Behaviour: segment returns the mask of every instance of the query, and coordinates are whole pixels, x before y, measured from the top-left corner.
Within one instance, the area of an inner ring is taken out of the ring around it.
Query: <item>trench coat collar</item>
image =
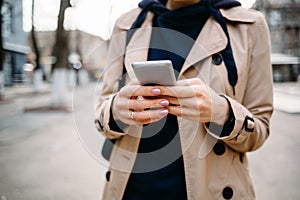
[[[179,78],[188,68],[201,60],[221,51],[226,47],[228,41],[226,36],[220,25],[211,17],[210,17],[205,24],[191,49],[181,70],[179,74]],[[127,46],[126,50],[125,63],[126,68],[131,78],[134,78],[132,71],[131,63],[135,61],[146,61],[147,59],[151,36],[152,28],[152,20],[154,15],[150,12],[149,12],[141,28],[136,30]],[[235,7],[230,9],[221,9],[222,14],[227,20],[232,21],[247,23],[253,23],[255,20],[253,16],[249,14],[245,14],[243,8],[239,7]],[[122,29],[129,30],[130,26],[129,24],[123,24]]]

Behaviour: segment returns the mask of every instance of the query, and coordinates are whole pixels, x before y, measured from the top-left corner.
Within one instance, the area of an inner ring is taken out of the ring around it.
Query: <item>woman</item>
[[[101,95],[97,113],[99,129],[107,137],[116,141],[110,160],[110,169],[106,176],[107,181],[104,192],[103,199],[111,200],[160,199],[196,200],[201,199],[256,199],[249,175],[246,153],[255,150],[261,146],[269,135],[269,121],[273,110],[272,99],[272,78],[270,60],[270,44],[267,26],[262,15],[256,11],[241,8],[238,2],[231,0],[212,1],[208,0],[170,0],[166,1],[144,0],[139,4],[139,8],[133,10],[118,19],[115,26],[109,52],[110,62],[103,76]],[[171,60],[178,80],[176,86],[161,86],[155,85],[141,86],[136,80],[131,65],[132,61]],[[128,73],[125,77],[125,85],[119,84],[119,79],[124,71]]]

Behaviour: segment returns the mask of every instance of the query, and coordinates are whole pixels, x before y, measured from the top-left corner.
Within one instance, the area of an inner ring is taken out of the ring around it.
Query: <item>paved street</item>
[[[85,199],[92,200],[100,200],[106,168],[105,163],[100,156],[100,149],[103,138],[94,128],[93,122],[94,114],[95,83],[90,83],[70,91],[69,98],[70,105],[74,104],[72,112],[60,111],[38,111],[24,112],[24,108],[31,108],[49,104],[50,90],[46,88],[44,93],[38,95],[32,94],[29,88],[7,89],[8,101],[0,103],[0,200],[7,200],[81,200]],[[287,108],[284,103],[293,101],[295,108],[300,105],[300,101],[296,101],[300,96],[297,92],[290,93],[283,88],[292,86],[276,85],[276,96],[282,97],[283,92],[286,98],[276,99],[276,103],[281,109],[275,111],[272,120],[270,137],[263,147],[255,152],[249,153],[250,168],[258,200],[291,200],[300,199],[300,192],[299,188],[300,182],[300,112],[289,113],[285,111],[296,110],[289,104]]]
[[[17,94],[10,103],[0,104],[0,195],[0,199],[15,200],[67,200],[100,199],[104,179],[105,167],[91,156],[94,152],[99,154],[100,143],[102,138],[94,128],[93,119],[93,104],[94,84],[75,89],[74,94],[74,112],[56,111],[49,111],[23,112],[24,108],[28,108],[39,107],[45,105],[49,105],[49,97],[52,96],[48,93],[40,95],[27,95]],[[85,142],[89,145],[86,135],[91,136],[95,136],[93,145],[97,144],[98,149],[93,152],[85,150]],[[69,102],[72,103],[72,98],[73,94],[71,90],[69,97]],[[9,91],[7,91],[8,95],[12,96]]]
[[[276,110],[271,121],[271,135],[264,145],[258,151],[249,154],[250,168],[258,200],[293,200],[300,199],[300,192],[299,188],[300,184],[300,172],[299,168],[300,162],[300,114],[288,114]]]

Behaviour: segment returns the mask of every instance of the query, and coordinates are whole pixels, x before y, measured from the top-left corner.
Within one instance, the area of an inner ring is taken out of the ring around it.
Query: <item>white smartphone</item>
[[[176,85],[176,81],[175,74],[173,69],[172,62],[169,60],[157,60],[153,61],[150,61],[134,62],[131,64],[133,68],[133,70],[137,78],[141,85],[155,85],[172,86]]]

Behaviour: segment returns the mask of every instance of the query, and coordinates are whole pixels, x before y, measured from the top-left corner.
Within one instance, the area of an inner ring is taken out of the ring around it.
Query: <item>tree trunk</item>
[[[52,90],[51,105],[54,107],[67,107],[68,105],[67,94],[68,90],[67,79],[68,55],[68,32],[64,29],[63,25],[64,21],[64,14],[66,9],[71,6],[69,0],[61,0],[61,2],[58,19],[58,27],[56,33],[56,39],[53,50],[53,56],[56,57],[56,61],[53,65],[52,68],[53,74],[52,83]]]
[[[64,21],[64,14],[66,9],[71,6],[69,0],[61,0],[61,2],[58,19],[58,27],[56,33],[56,41],[54,45],[53,52],[53,54],[56,58],[57,59],[55,64],[53,65],[53,69],[62,68],[66,68],[68,65],[68,59],[67,61],[68,55],[68,32],[64,29],[63,25]]]
[[[41,68],[40,63],[40,52],[38,48],[38,45],[36,37],[35,27],[34,23],[35,25],[35,19],[34,21],[35,15],[35,0],[32,0],[32,20],[31,18],[32,24],[31,35],[32,43],[34,51],[36,57],[36,61],[35,61],[36,63],[35,70],[37,70]]]
[[[3,70],[4,56],[3,42],[2,29],[2,12],[0,12],[0,23],[1,21],[0,26],[0,47],[1,53],[0,58],[1,56],[0,61],[0,71],[2,71]],[[0,11],[2,10],[3,0],[0,0]]]
[[[33,73],[33,85],[34,91],[35,93],[39,93],[41,90],[42,86],[43,74],[40,63],[40,53],[36,36],[35,25],[35,0],[32,0],[32,16],[31,20],[32,24],[31,34],[32,44],[35,55],[35,63],[30,63],[35,65],[34,68],[35,66]],[[32,59],[31,62],[34,62]]]
[[[4,81],[3,67],[4,63],[4,53],[3,44],[2,27],[2,13],[0,12],[0,95],[0,99],[3,98],[4,94],[3,95]],[[2,10],[3,0],[0,0],[0,11],[1,11]]]

